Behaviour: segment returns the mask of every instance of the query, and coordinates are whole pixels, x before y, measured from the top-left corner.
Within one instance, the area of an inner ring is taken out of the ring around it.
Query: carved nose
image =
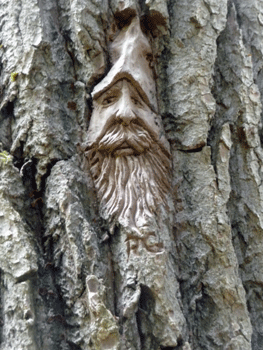
[[[117,119],[125,125],[129,125],[136,117],[135,113],[133,111],[129,102],[124,100],[125,101],[122,101],[121,105],[116,114]]]

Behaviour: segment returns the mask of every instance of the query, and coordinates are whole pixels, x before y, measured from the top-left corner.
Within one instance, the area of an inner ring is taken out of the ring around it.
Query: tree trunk
[[[263,89],[263,9],[261,0],[84,0],[0,0],[0,175],[0,350],[63,350],[167,350],[171,349],[192,350],[259,350],[263,348],[263,163],[261,118]],[[133,18],[138,18],[143,38],[151,47],[149,74],[139,66],[143,53],[139,50],[137,67],[146,78],[141,79],[142,86],[153,71],[158,110],[170,149],[172,168],[171,188],[167,205],[157,205],[151,238],[158,236],[158,244],[150,247],[144,232],[138,229],[140,238],[133,244],[128,239],[128,228],[120,223],[112,225],[102,211],[99,193],[84,146],[89,138],[90,121],[93,116],[96,86],[110,75],[116,60],[110,48],[118,36],[128,32]]]

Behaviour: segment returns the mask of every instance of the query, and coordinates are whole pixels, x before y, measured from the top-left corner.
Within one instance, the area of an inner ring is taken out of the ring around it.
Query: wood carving
[[[160,117],[157,112],[157,104],[155,83],[149,59],[153,55],[147,38],[141,31],[139,19],[135,17],[128,28],[123,29],[114,41],[111,47],[111,54],[113,65],[106,77],[95,87],[92,94],[94,107],[88,132],[88,144],[86,153],[100,202],[101,215],[110,222],[112,227],[117,221],[140,236],[148,234],[147,228],[151,220],[156,214],[156,209],[160,203],[166,206],[166,197],[170,187],[170,170],[171,166],[169,145],[164,136]]]

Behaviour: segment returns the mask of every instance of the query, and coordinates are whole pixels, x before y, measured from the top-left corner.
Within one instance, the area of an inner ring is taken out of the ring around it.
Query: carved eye
[[[102,104],[103,106],[107,106],[113,103],[117,100],[118,97],[116,96],[110,96],[106,97],[104,100],[103,98]]]

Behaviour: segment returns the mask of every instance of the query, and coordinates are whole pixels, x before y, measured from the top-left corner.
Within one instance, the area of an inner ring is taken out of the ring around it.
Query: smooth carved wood
[[[135,16],[128,28],[124,27],[112,43],[110,47],[111,61],[113,65],[110,71],[107,75],[94,89],[92,94],[94,99],[96,100],[100,94],[107,90],[117,81],[122,78],[125,77],[132,80],[134,85],[140,93],[145,102],[157,113],[156,85],[154,81],[152,67],[151,68],[152,54],[151,48],[147,37],[142,33],[139,18]]]
[[[86,155],[88,157],[92,174],[100,202],[101,215],[111,223],[118,222],[136,232],[137,240],[150,234],[147,228],[156,215],[157,206],[161,203],[166,204],[166,197],[170,187],[170,170],[171,166],[169,145],[164,135],[160,117],[157,113],[157,104],[155,83],[149,60],[151,49],[147,38],[141,31],[139,20],[135,17],[128,28],[123,28],[112,44],[111,51],[113,66],[107,76],[94,88],[93,94],[94,109],[92,115],[88,132],[88,143]],[[157,247],[161,246],[157,241]]]

